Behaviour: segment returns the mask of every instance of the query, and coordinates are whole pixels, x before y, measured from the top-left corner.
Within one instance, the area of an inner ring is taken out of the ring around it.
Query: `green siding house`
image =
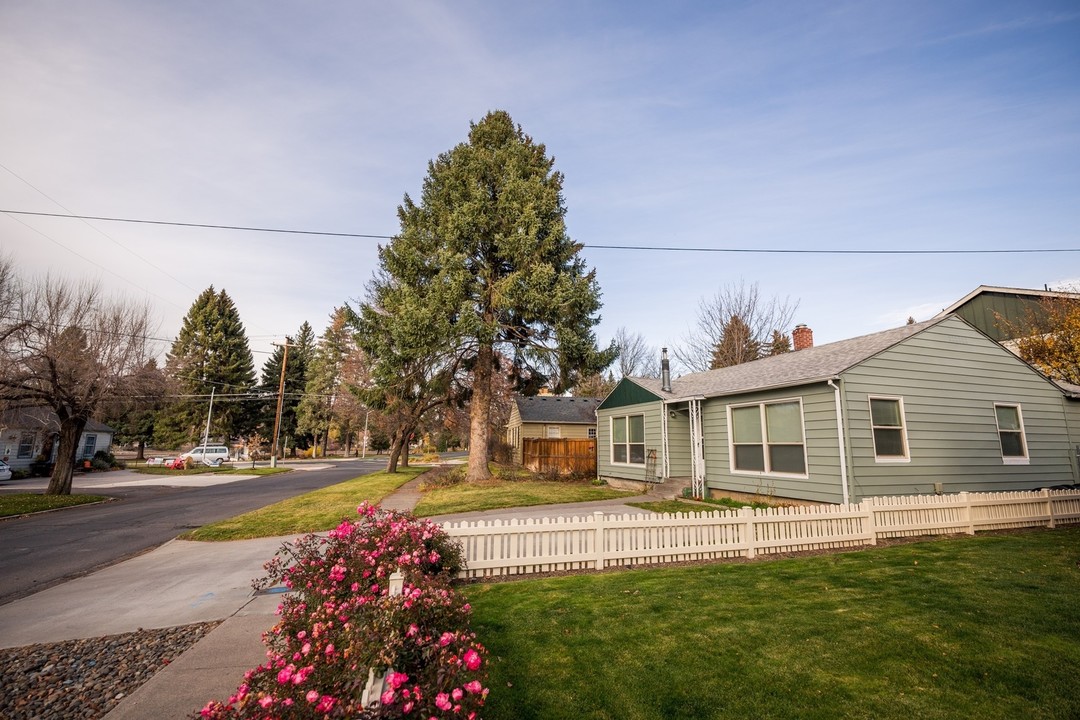
[[[912,325],[676,379],[624,378],[600,405],[597,413],[598,475],[603,478],[655,481],[684,477],[697,494],[735,492],[768,494],[780,498],[831,503],[855,502],[870,496],[943,492],[1021,490],[1078,483],[1077,448],[1080,444],[1080,389],[1056,385],[956,314]]]

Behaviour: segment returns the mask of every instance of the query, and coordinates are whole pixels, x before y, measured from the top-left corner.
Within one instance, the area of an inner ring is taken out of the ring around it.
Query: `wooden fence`
[[[543,473],[596,475],[596,439],[563,439],[523,438],[523,465],[531,471]]]
[[[1055,525],[1080,522],[1080,490],[1045,491],[1036,492],[962,493],[955,495],[870,498],[852,505],[733,510],[701,513],[607,515],[597,511],[590,516],[446,523],[443,529],[462,544],[467,565],[462,577],[479,577],[735,557],[820,549],[875,545],[879,538],[967,533],[984,530]]]

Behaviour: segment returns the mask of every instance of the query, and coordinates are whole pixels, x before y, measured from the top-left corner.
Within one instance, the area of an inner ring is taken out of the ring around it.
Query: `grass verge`
[[[651,501],[628,503],[630,506],[658,513],[667,513],[671,514],[682,513],[695,513],[712,512],[715,508],[704,507],[698,504],[682,502],[677,500],[661,500],[659,501]]]
[[[768,561],[629,571],[469,586],[464,589],[474,609],[474,631],[491,652],[490,696],[485,718],[805,718],[947,719],[956,718],[1080,718],[1080,569],[1080,527],[895,545],[872,550]]]
[[[91,495],[48,495],[32,493],[16,493],[14,494],[0,494],[0,517],[8,517],[49,510],[69,507],[108,500],[107,497]]]
[[[519,474],[504,475],[500,473],[490,480],[482,483],[471,483],[459,482],[425,489],[421,498],[414,511],[417,516],[428,517],[447,514],[504,508],[603,500],[631,496],[636,493],[574,481],[553,481],[525,479]]]
[[[403,468],[393,474],[383,472],[366,475],[263,507],[257,510],[204,526],[179,536],[183,539],[205,541],[222,541],[307,533],[328,530],[338,525],[342,519],[355,517],[356,507],[363,501],[376,503],[405,483],[426,470],[426,468]]]

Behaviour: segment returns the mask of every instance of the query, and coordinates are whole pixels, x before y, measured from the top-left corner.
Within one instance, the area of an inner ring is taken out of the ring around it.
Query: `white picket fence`
[[[736,557],[877,544],[879,538],[967,533],[983,530],[1057,525],[1080,522],[1080,490],[1042,491],[1032,492],[966,493],[939,496],[875,497],[853,505],[724,510],[702,513],[606,515],[600,511],[587,516],[500,521],[468,521],[443,524],[445,531],[462,544],[467,567],[461,577],[480,577]]]

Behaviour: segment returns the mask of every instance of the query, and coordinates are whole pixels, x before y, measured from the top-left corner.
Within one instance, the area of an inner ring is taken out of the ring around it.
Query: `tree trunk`
[[[392,437],[391,442],[390,454],[387,465],[387,473],[393,473],[397,472],[398,463],[401,452],[402,443],[401,440],[406,435],[398,430]]]
[[[468,468],[466,478],[467,482],[485,481],[492,476],[488,465],[489,423],[491,398],[491,383],[494,361],[493,349],[490,345],[481,344],[473,374],[473,391],[470,410],[470,430]]]
[[[137,445],[137,454],[135,459],[140,461],[145,459],[145,452],[146,442],[145,438],[140,438]]]
[[[61,419],[57,457],[46,495],[71,495],[72,476],[79,448],[78,443],[86,423],[86,419],[74,418]]]

